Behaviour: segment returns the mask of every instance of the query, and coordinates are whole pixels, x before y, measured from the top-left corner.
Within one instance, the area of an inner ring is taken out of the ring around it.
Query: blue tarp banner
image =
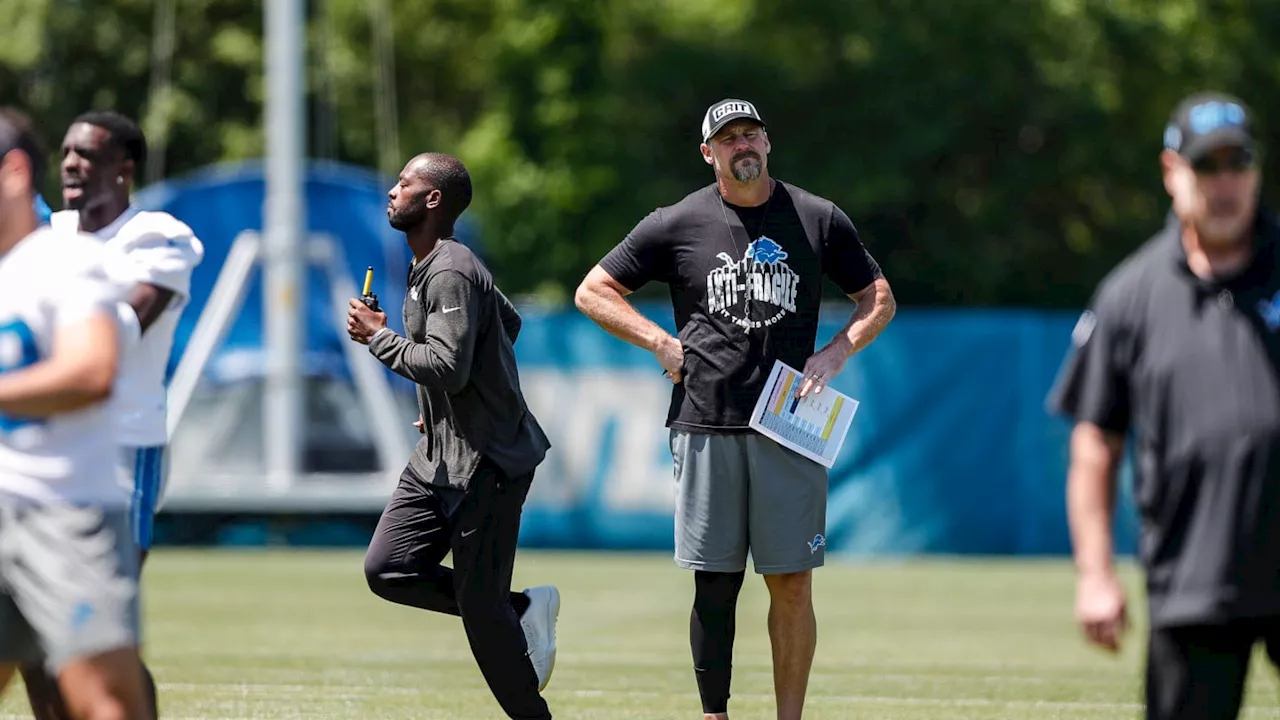
[[[830,476],[827,541],[829,550],[863,554],[1058,554],[1070,551],[1065,512],[1065,481],[1069,424],[1046,413],[1044,400],[1066,351],[1076,315],[1056,313],[903,309],[874,345],[853,358],[832,386],[861,402],[849,434]],[[529,316],[517,347],[527,396],[557,447],[542,469],[523,529],[526,544],[580,547],[672,547],[672,467],[664,421],[671,388],[651,355],[612,338],[574,311]],[[841,330],[853,305],[836,303],[823,309],[819,343]],[[1132,504],[1125,492],[1118,515],[1118,547],[1132,552],[1135,525]],[[658,303],[640,306],[648,316],[673,330],[669,309]]]

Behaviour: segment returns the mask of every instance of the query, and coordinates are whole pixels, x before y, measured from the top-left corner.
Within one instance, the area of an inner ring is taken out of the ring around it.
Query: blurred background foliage
[[[773,2],[742,0],[314,0],[308,3],[309,150],[312,157],[375,167],[392,177],[410,154],[430,149],[458,154],[471,169],[478,189],[474,208],[498,280],[508,292],[564,301],[588,268],[652,208],[674,202],[712,179],[698,152],[697,128],[706,105],[729,95],[754,100],[770,124],[774,175],[835,200],[853,218],[905,305],[1076,307],[1108,268],[1157,229],[1168,206],[1157,172],[1161,133],[1171,107],[1186,93],[1208,87],[1239,93],[1264,119],[1280,117],[1280,56],[1268,51],[1280,32],[1280,3],[1249,0],[906,0]],[[140,118],[156,151],[142,178],[149,183],[221,161],[263,154],[263,16],[261,3],[244,0],[6,0],[0,4],[0,102],[20,104],[36,116],[53,151],[67,123],[85,109],[110,107]],[[57,206],[56,177],[46,191]]]

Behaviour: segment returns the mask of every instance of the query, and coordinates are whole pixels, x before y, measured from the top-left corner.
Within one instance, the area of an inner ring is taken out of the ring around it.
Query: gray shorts
[[[55,504],[41,504],[0,497],[0,662],[25,664],[43,661],[49,671],[56,674],[70,661],[118,649],[139,645],[138,550],[132,539],[127,509],[105,512],[100,508]]]
[[[756,572],[763,575],[792,573],[820,567],[824,562],[828,475],[825,467],[796,453],[759,434],[715,435],[671,430],[670,441],[676,481],[675,563],[684,568],[716,572],[736,572],[744,570],[750,552]]]

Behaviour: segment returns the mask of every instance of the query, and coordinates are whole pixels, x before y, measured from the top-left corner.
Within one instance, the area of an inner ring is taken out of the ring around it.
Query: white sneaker
[[[522,591],[530,600],[530,605],[520,620],[527,642],[529,658],[535,670],[541,692],[548,684],[556,661],[556,625],[560,604],[560,593],[555,586],[538,586]]]

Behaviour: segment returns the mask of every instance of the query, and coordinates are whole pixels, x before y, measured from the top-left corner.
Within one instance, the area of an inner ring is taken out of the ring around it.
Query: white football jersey
[[[188,226],[165,212],[143,211],[132,205],[114,222],[95,233],[112,255],[109,262],[111,280],[124,284],[148,283],[173,291],[174,295],[167,307],[126,354],[114,402],[118,415],[118,440],[122,445],[140,447],[165,445],[168,441],[166,422],[166,373],[180,316],[189,298],[192,273],[203,259],[203,246]],[[55,212],[50,220],[54,228],[77,230],[79,213],[73,210]],[[125,306],[120,311],[132,313],[132,309]]]
[[[51,354],[56,330],[64,326],[81,322],[100,312],[117,318],[115,307],[126,288],[108,280],[103,245],[88,236],[41,228],[24,239],[0,258],[0,374],[35,364]],[[77,411],[41,418],[10,417],[0,413],[0,493],[44,501],[63,500],[111,505],[128,503],[129,497],[116,478],[117,442],[114,435],[115,416],[109,400]]]

